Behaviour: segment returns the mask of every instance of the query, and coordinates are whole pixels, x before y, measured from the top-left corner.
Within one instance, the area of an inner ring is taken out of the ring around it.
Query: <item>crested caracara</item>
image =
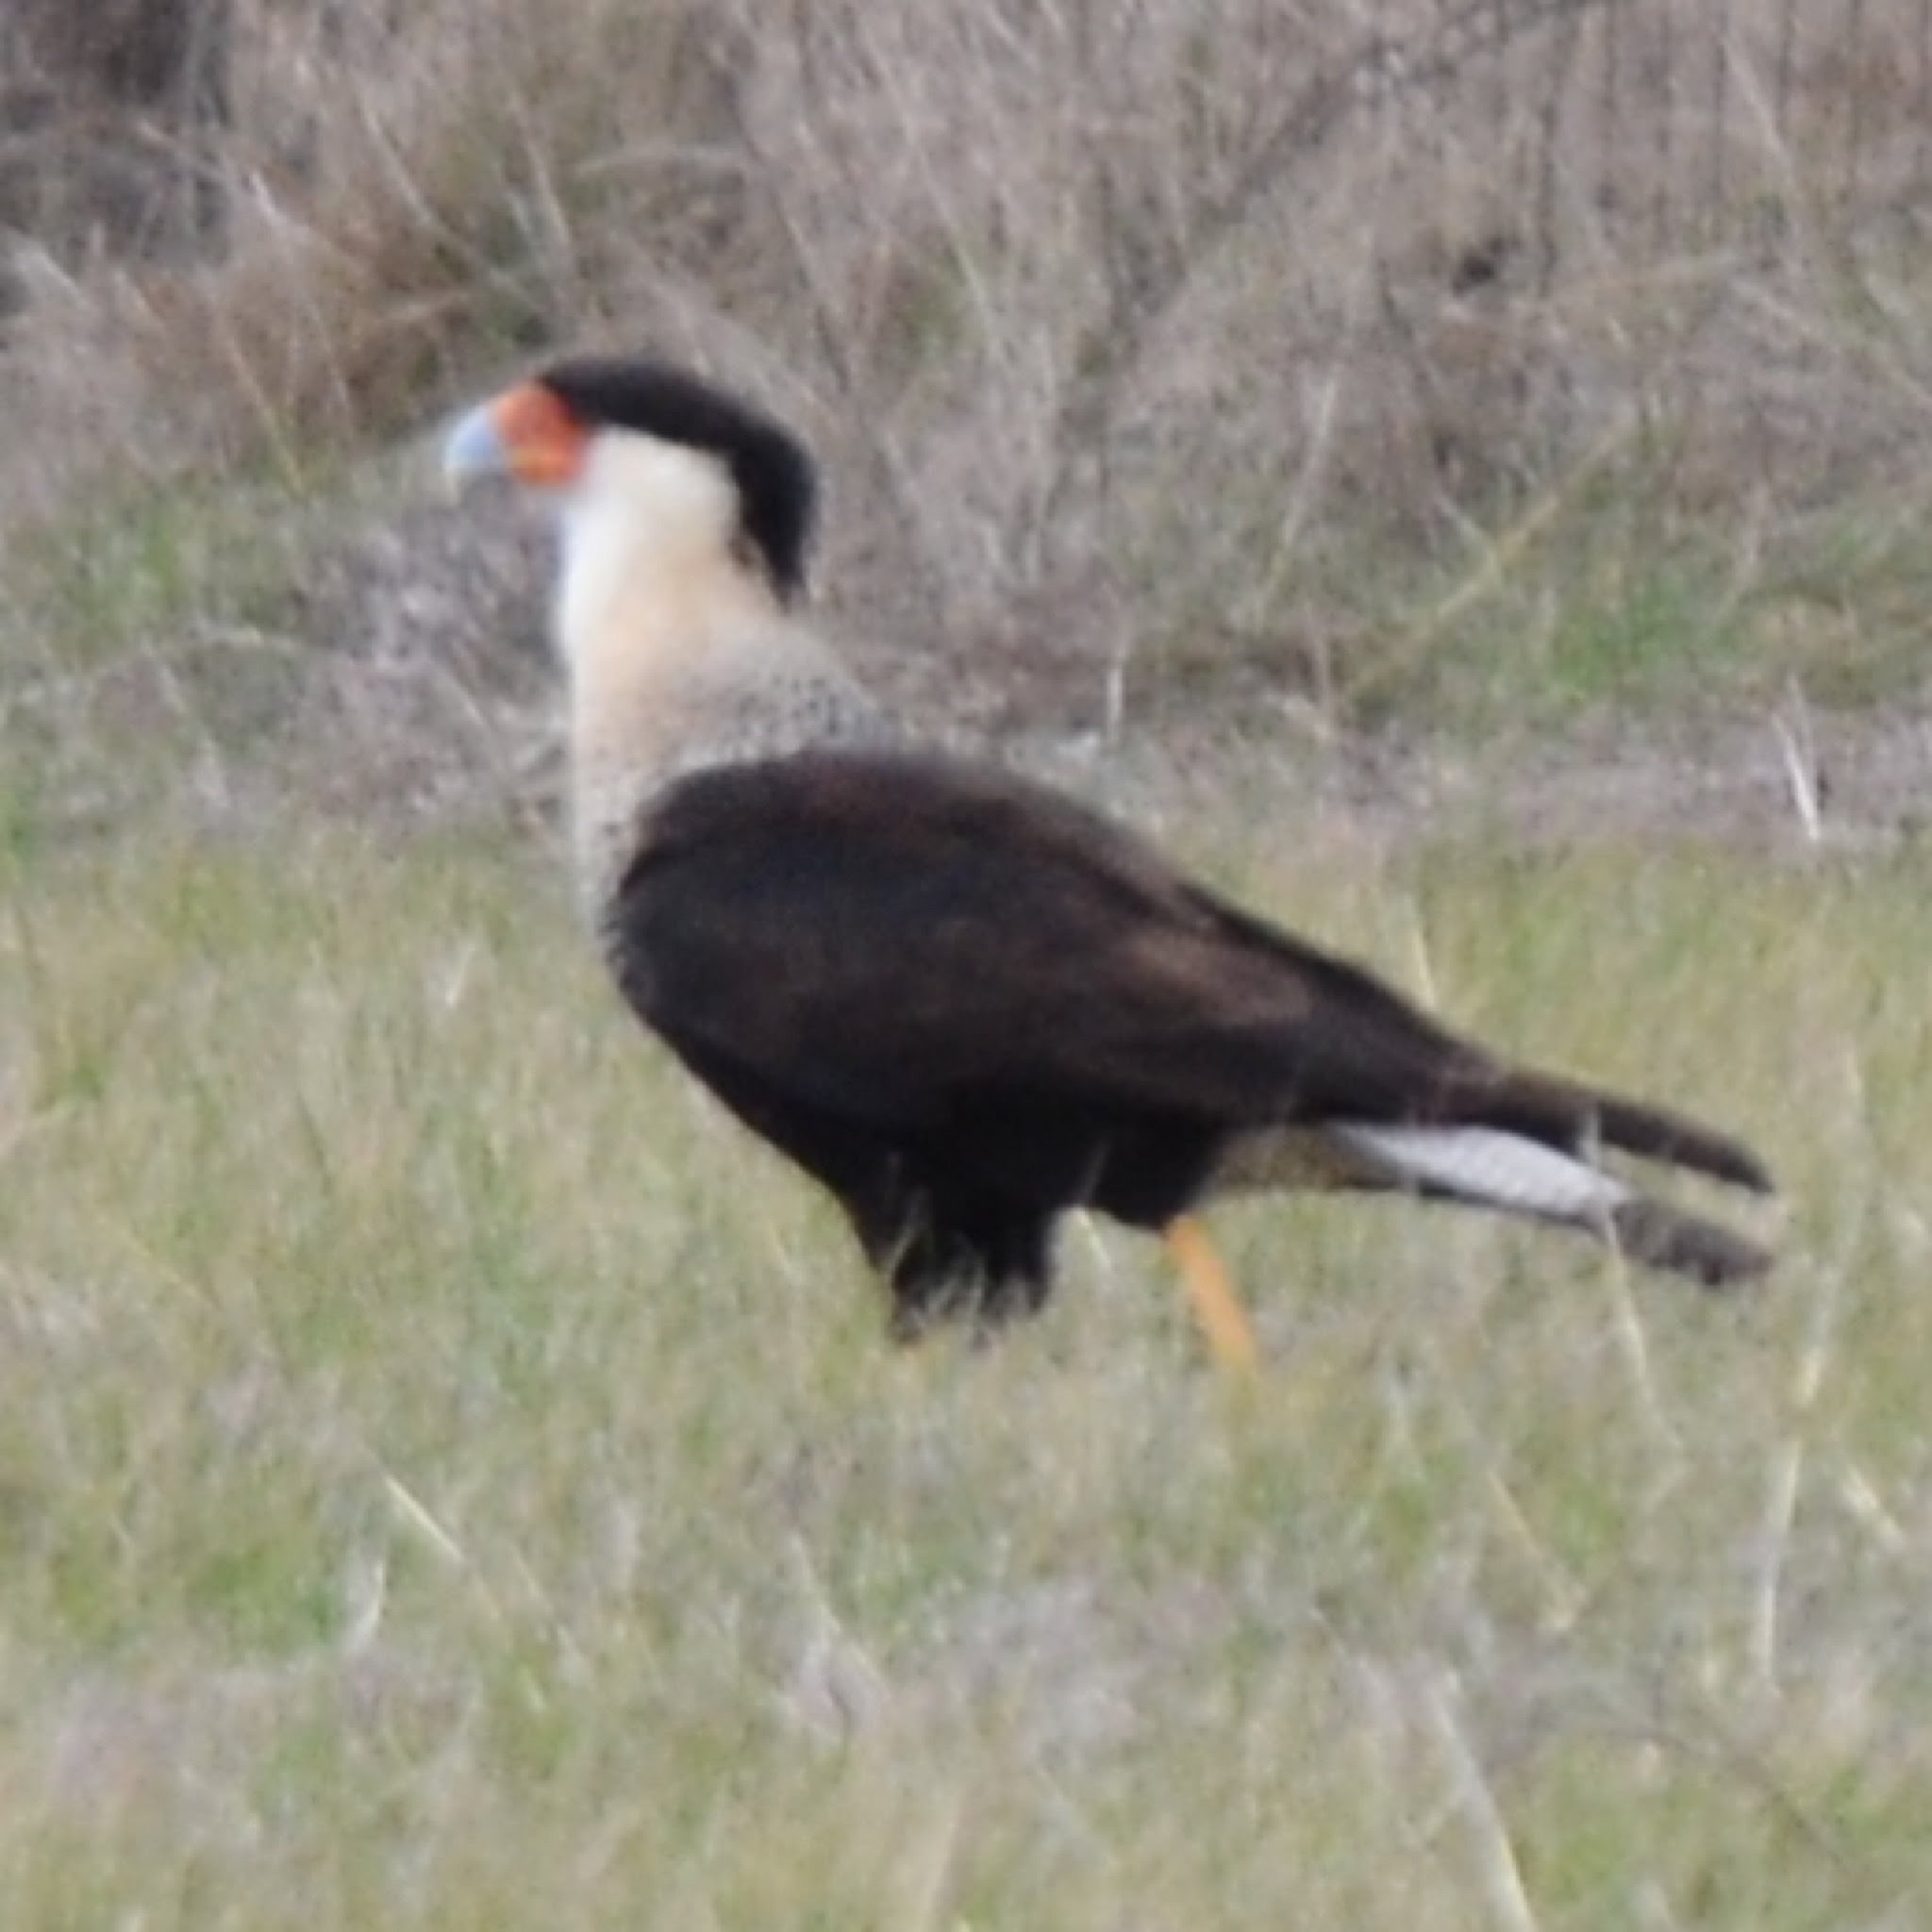
[[[1766,1191],[1765,1168],[1740,1143],[1675,1113],[1514,1065],[1444,1029],[1364,971],[1299,941],[1190,881],[1138,838],[1055,792],[1006,774],[899,746],[886,717],[798,610],[815,499],[814,467],[797,440],[763,414],[681,372],[639,359],[564,359],[470,412],[449,435],[444,461],[455,475],[502,471],[554,501],[562,531],[554,632],[568,675],[574,823],[579,885],[609,969],[635,1012],[732,1112],[828,1188],[891,1290],[896,1333],[912,1335],[943,1314],[988,1323],[1039,1307],[1048,1292],[1055,1223],[1076,1207],[1167,1235],[1210,1345],[1224,1361],[1252,1357],[1252,1333],[1192,1209],[1224,1191],[1276,1188],[1370,1190],[1457,1202],[1590,1232],[1640,1261],[1717,1286],[1760,1273],[1769,1257],[1747,1240],[1643,1192],[1601,1159],[1608,1149]]]

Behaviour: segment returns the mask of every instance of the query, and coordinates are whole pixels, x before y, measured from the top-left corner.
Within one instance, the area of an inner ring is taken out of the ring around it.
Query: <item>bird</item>
[[[951,1321],[983,1338],[1048,1301],[1057,1227],[1081,1208],[1164,1238],[1210,1356],[1232,1370],[1259,1359],[1256,1330],[1202,1216],[1217,1198],[1257,1191],[1341,1191],[1451,1203],[1584,1232],[1638,1262],[1717,1288],[1762,1274],[1768,1249],[1650,1191],[1607,1157],[1624,1155],[1768,1194],[1774,1182],[1749,1146],[1682,1113],[1522,1064],[1450,1029],[1368,969],[1293,934],[1195,879],[1124,822],[1009,769],[922,743],[872,694],[806,610],[819,471],[800,437],[758,405],[675,363],[639,355],[557,358],[469,408],[445,435],[443,468],[459,491],[483,475],[508,476],[553,507],[559,537],[551,625],[567,688],[571,816],[577,890],[606,967],[632,1011],[726,1110],[830,1192],[888,1295],[889,1333],[908,1342]]]

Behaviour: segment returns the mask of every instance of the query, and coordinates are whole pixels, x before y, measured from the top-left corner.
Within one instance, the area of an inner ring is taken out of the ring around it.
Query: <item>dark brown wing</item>
[[[676,787],[652,814],[610,918],[608,939],[625,991],[644,1018],[695,1064],[727,1065],[811,1108],[877,1128],[922,1130],[1020,1094],[1039,1104],[1133,1109],[1237,1127],[1273,1122],[1481,1123],[1571,1149],[1592,1136],[1756,1186],[1764,1173],[1748,1152],[1690,1123],[1557,1081],[1518,1074],[1444,1031],[1365,973],[1248,917],[1185,880],[1145,844],[1051,791],[982,770],[922,758],[825,753],[697,774]]]

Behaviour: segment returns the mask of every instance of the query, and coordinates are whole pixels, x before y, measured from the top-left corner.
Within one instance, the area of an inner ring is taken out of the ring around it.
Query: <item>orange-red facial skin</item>
[[[530,382],[505,392],[490,408],[491,418],[507,455],[510,474],[524,485],[543,488],[567,488],[579,475],[590,440],[589,432],[554,392],[541,383]]]

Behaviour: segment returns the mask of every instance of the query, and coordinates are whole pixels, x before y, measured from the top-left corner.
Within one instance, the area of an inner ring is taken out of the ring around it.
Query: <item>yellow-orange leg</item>
[[[1259,1350],[1253,1328],[1220,1256],[1202,1223],[1191,1216],[1182,1216],[1170,1223],[1164,1233],[1165,1243],[1178,1269],[1196,1322],[1213,1356],[1222,1368],[1239,1372],[1252,1371],[1259,1364]]]

